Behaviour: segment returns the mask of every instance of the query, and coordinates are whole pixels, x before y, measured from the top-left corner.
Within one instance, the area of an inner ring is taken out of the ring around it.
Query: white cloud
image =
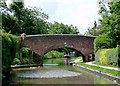
[[[58,0],[58,9],[56,11],[54,15],[50,16],[50,21],[55,21],[62,22],[66,24],[70,24],[68,25],[72,24],[78,27],[78,28],[81,33],[85,33],[85,31],[86,31],[88,27],[92,27],[93,24],[95,20],[98,20],[98,9],[97,2],[96,0],[92,0],[92,3],[91,0]]]

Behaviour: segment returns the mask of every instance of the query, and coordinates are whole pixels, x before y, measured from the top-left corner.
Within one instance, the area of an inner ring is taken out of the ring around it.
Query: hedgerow
[[[118,48],[113,48],[115,49],[111,49],[106,52],[106,54],[107,60],[109,65],[113,65],[118,66]]]
[[[101,49],[97,51],[95,55],[96,59],[96,62],[101,64],[104,65],[109,65],[120,66],[119,62],[120,64],[120,59],[118,55],[120,55],[120,53],[118,49],[118,46],[117,48],[105,49]]]
[[[10,65],[11,67],[11,63],[12,63],[14,58],[15,58],[17,46],[17,37],[11,34],[7,33],[3,31],[2,32],[1,30],[0,35],[2,38],[2,77],[4,78],[9,75],[11,69]]]

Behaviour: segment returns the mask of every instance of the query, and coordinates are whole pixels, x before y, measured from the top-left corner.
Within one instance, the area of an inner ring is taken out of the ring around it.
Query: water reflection
[[[17,77],[30,78],[57,78],[70,77],[81,75],[81,73],[74,72],[66,70],[60,69],[58,70],[45,70],[31,71],[27,71],[24,73],[25,72],[21,73],[17,73]]]
[[[72,66],[67,65],[65,66],[46,66],[35,68],[34,69],[30,68],[24,69],[26,68],[20,69],[14,70],[14,71],[17,75],[17,82],[15,83],[26,84],[115,84],[114,82],[103,78],[99,76],[99,77],[92,73],[87,72],[79,68],[72,67]]]

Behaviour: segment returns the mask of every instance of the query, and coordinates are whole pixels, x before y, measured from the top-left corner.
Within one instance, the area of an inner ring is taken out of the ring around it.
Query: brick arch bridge
[[[52,35],[48,34],[49,35],[45,34],[47,35],[27,35],[23,41],[24,45],[28,48],[29,48],[36,53],[40,55],[41,60],[43,56],[48,52],[55,49],[62,48],[70,48],[75,50],[81,53],[83,57],[83,61],[86,62],[88,61],[88,55],[90,54],[94,54],[94,44],[93,44],[95,37],[91,36],[85,36],[70,34],[59,34],[61,35],[56,34]]]

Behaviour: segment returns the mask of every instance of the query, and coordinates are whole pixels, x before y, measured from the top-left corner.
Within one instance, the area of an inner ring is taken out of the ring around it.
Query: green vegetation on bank
[[[103,0],[99,0],[99,15],[102,16],[100,17],[98,25],[96,21],[94,22],[94,26],[90,28],[89,26],[87,33],[86,31],[85,35],[90,35],[97,36],[94,41],[94,47],[95,59],[98,64],[107,65],[115,66],[119,66],[120,68],[120,58],[118,58],[120,54],[119,48],[115,48],[120,45],[120,22],[119,24],[120,20],[120,10],[119,12],[120,4],[120,0],[107,0],[109,1]]]
[[[82,56],[74,58],[69,61],[70,62],[80,59],[80,61],[83,61]]]
[[[110,38],[106,35],[99,35],[96,39],[95,37],[94,44],[94,51],[95,53],[99,50],[101,49],[112,48],[116,47],[117,43],[114,41],[115,40]]]
[[[43,59],[44,59],[57,58],[64,58],[64,52],[60,52],[53,50],[44,55]]]
[[[120,48],[120,47],[118,47],[116,48],[110,49],[102,49],[97,51],[95,55],[96,57],[96,62],[99,64],[105,65],[109,65],[120,66],[119,64],[120,58],[119,59],[118,55],[119,52],[120,53],[119,51],[118,53],[118,49],[119,48]]]
[[[83,63],[79,62],[80,63],[75,63],[76,65],[80,65],[86,67],[96,70],[107,73],[111,74],[115,76],[120,76],[120,71],[109,69],[102,68],[97,66],[94,66]]]
[[[17,37],[8,33],[7,33],[3,30],[1,30],[0,35],[2,38],[2,77],[5,78],[8,76],[9,76],[11,69],[11,67],[10,67],[15,57],[17,49]]]

